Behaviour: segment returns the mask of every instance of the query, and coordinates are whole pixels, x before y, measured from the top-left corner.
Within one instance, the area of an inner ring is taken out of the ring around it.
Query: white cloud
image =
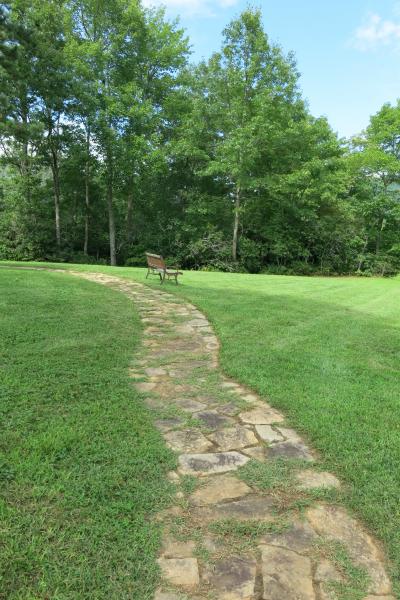
[[[215,13],[213,9],[224,8],[235,6],[238,2],[238,0],[142,0],[145,7],[164,6],[169,9],[176,10],[186,14],[193,15],[211,16]]]
[[[395,46],[400,45],[400,23],[393,20],[383,18],[379,15],[374,13],[370,13],[365,21],[355,32],[353,37],[352,44],[357,48],[364,51],[375,48],[379,46]]]

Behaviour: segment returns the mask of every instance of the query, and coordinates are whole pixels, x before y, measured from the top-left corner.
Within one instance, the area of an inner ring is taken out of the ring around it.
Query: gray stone
[[[209,436],[212,441],[218,445],[221,450],[225,451],[239,449],[249,446],[256,445],[258,441],[253,432],[245,427],[237,425],[237,426],[220,430]]]
[[[229,425],[234,423],[233,419],[229,417],[224,416],[220,414],[214,410],[207,411],[203,411],[196,414],[196,418],[201,420],[209,429],[215,430]]]
[[[213,567],[207,569],[203,577],[204,582],[209,585],[217,592],[219,600],[253,600],[255,596],[254,597],[256,578],[256,561],[250,558],[234,557],[229,558],[217,561]]]
[[[297,459],[312,462],[314,459],[309,449],[305,446],[299,443],[295,443],[287,441],[285,442],[278,443],[268,449],[268,458],[278,458]]]
[[[239,412],[240,409],[238,407],[234,402],[229,402],[229,403],[221,405],[218,406],[218,411],[226,415],[232,416],[236,416]]]
[[[249,458],[235,451],[229,452],[214,453],[198,454],[183,454],[179,457],[180,471],[183,474],[189,474],[201,476],[216,473],[222,473],[234,470],[248,462]]]
[[[289,428],[281,427],[277,427],[277,429],[283,436],[286,440],[295,443],[305,444],[304,440],[299,436],[295,430]]]
[[[175,417],[176,418],[162,419],[155,421],[155,425],[160,431],[165,432],[169,431],[173,429],[182,424],[182,419]]]
[[[201,411],[207,408],[207,405],[201,402],[199,402],[195,400],[189,399],[184,399],[175,399],[174,402],[183,410],[190,413],[193,413]]]
[[[262,440],[266,442],[271,443],[283,441],[283,437],[280,433],[276,431],[269,425],[256,425],[255,428],[257,433]]]
[[[239,418],[245,423],[257,425],[270,425],[284,420],[284,416],[279,413],[273,409],[267,406],[263,407],[259,407],[245,412],[240,413]]]
[[[315,542],[318,537],[314,531],[307,522],[296,520],[291,525],[289,528],[281,533],[273,533],[265,535],[261,538],[261,542],[271,546],[278,546],[300,553],[306,553],[312,549]]]
[[[364,568],[367,572],[370,578],[369,593],[379,595],[391,594],[391,585],[385,570],[379,550],[369,534],[365,532],[357,521],[349,516],[345,509],[335,506],[318,505],[318,506],[311,508],[307,511],[307,518],[314,529],[321,535],[344,544],[349,552],[350,557],[356,565]]]
[[[202,433],[194,429],[182,429],[184,430],[172,431],[164,434],[164,438],[167,442],[168,446],[177,452],[190,453],[200,453],[205,452],[213,447],[213,443],[206,439]]]
[[[270,546],[261,546],[262,559],[263,593],[263,600],[315,600],[312,577],[311,562],[309,558],[301,556],[287,549]]]
[[[197,560],[193,558],[173,558],[169,559],[165,558],[161,558],[157,561],[161,569],[162,575],[169,583],[177,586],[181,586],[185,588],[193,588],[199,584],[199,573]]]
[[[221,503],[211,506],[197,509],[196,514],[199,518],[205,521],[210,521],[224,519],[236,519],[241,521],[246,520],[257,520],[265,522],[270,522],[274,520],[275,511],[275,507],[273,499],[266,496],[247,496],[246,498],[225,503]]]
[[[340,482],[334,475],[327,472],[320,472],[312,470],[304,470],[295,475],[299,483],[299,487],[302,489],[329,488],[340,488]]]
[[[251,492],[251,488],[243,482],[235,477],[228,475],[223,475],[210,478],[205,485],[196,490],[190,497],[191,503],[196,506],[204,506],[218,503],[226,500],[230,500],[240,498]]]

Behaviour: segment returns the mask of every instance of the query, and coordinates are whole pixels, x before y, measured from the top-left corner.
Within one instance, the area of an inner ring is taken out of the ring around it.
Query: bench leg
[[[147,279],[150,272],[150,271],[149,267],[146,275],[146,279]]]
[[[164,271],[163,275],[162,277],[160,272],[160,276],[161,282],[159,283],[163,284],[165,280],[165,273]]]

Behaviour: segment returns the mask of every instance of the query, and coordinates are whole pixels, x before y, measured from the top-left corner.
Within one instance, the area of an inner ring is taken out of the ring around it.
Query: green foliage
[[[1,152],[0,217],[0,259],[82,260],[141,266],[146,249],[163,254],[182,267],[192,269],[281,273],[392,275],[400,270],[398,245],[400,172],[400,105],[386,105],[374,116],[366,132],[346,146],[339,141],[324,118],[314,119],[302,99],[295,59],[272,42],[264,30],[260,10],[247,8],[224,29],[221,49],[207,61],[188,68],[189,43],[178,23],[167,21],[163,10],[146,9],[136,0],[110,0],[107,4],[93,0],[11,0],[1,6],[0,67]]]

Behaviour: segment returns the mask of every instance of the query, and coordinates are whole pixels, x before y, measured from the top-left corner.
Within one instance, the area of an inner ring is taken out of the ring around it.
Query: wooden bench
[[[178,276],[183,274],[175,268],[168,268],[162,256],[146,252],[146,256],[148,267],[146,278],[151,274],[159,275],[160,279],[160,283],[164,283],[166,276],[169,280],[171,277],[175,279],[175,283],[178,284]]]

